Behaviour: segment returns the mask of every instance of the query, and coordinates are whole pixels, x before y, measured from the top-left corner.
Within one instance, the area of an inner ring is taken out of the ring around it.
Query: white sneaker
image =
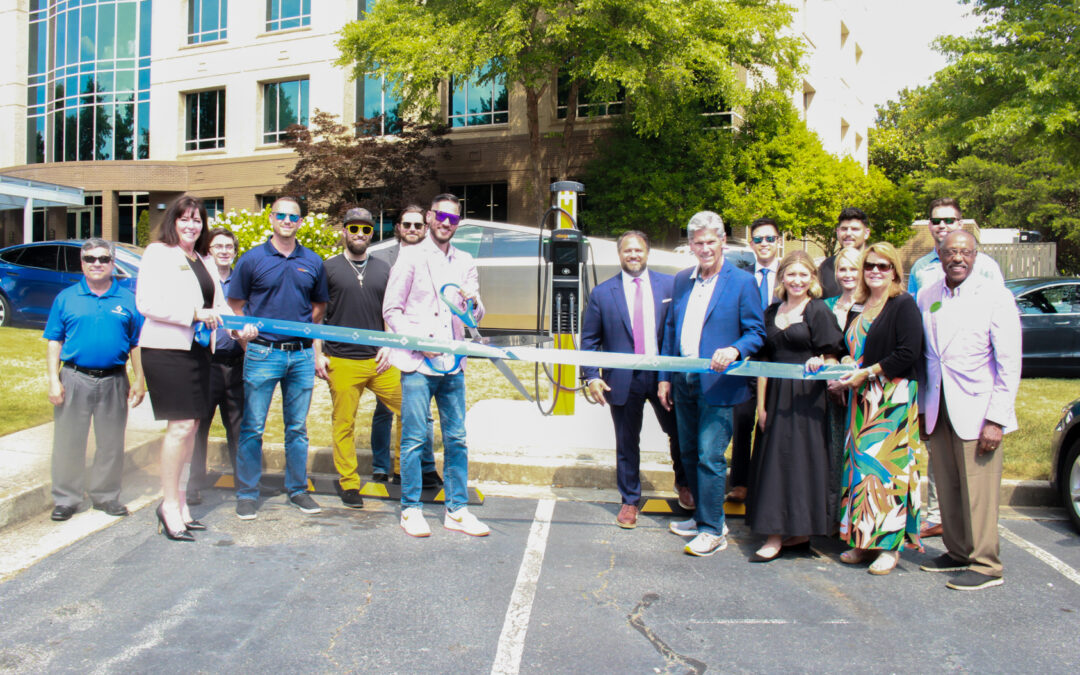
[[[444,528],[454,531],[459,531],[469,535],[478,537],[487,536],[490,532],[490,528],[480,521],[465,507],[453,512],[447,511],[444,518]]]
[[[407,534],[414,537],[427,537],[431,535],[431,530],[423,515],[422,509],[417,507],[402,509],[400,521],[400,525]]]
[[[724,550],[727,546],[727,541],[726,536],[719,536],[704,532],[701,532],[684,547],[684,552],[690,555],[701,557],[709,556],[718,551]]]
[[[683,521],[677,521],[669,523],[669,531],[680,536],[686,536],[693,537],[698,535],[697,521],[693,518]],[[725,536],[730,532],[726,520],[721,534]]]
[[[692,537],[698,535],[697,522],[693,517],[684,521],[673,521],[669,523],[669,530],[673,533],[680,536],[687,536]]]

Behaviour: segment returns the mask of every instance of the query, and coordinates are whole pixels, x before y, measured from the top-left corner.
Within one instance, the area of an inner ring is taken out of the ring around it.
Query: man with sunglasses
[[[146,393],[138,344],[143,318],[136,308],[134,294],[114,281],[114,244],[94,237],[82,245],[81,266],[84,279],[60,292],[53,302],[44,332],[47,341],[48,399],[54,406],[54,433],[52,459],[52,493],[55,505],[50,518],[55,521],[66,521],[77,511],[83,500],[84,490],[89,492],[93,508],[118,517],[128,515],[128,509],[119,500],[123,470],[127,406],[138,406]],[[84,478],[86,446],[91,419],[95,430],[96,450],[89,476]],[[130,355],[134,385],[129,384],[126,366]]]
[[[422,485],[420,450],[427,438],[427,421],[432,397],[438,406],[443,437],[446,514],[443,523],[445,528],[474,536],[486,536],[490,529],[468,511],[468,462],[465,435],[465,360],[441,353],[394,349],[390,359],[401,371],[402,402],[401,493],[401,527],[409,536],[426,537],[432,534],[422,512],[420,500]],[[427,219],[429,235],[423,242],[403,250],[391,272],[383,305],[383,317],[392,332],[440,340],[463,339],[466,327],[442,298],[447,298],[457,312],[471,312],[477,322],[485,312],[479,297],[478,272],[472,256],[450,244],[460,221],[460,202],[453,194],[440,194],[434,198]]]
[[[350,508],[362,508],[354,435],[356,411],[364,389],[369,390],[392,412],[400,414],[401,396],[399,371],[389,364],[389,349],[330,341],[314,340],[316,375],[328,382],[333,403],[332,420],[335,467],[339,474],[339,492],[343,505]],[[344,251],[325,262],[329,296],[325,321],[329,325],[383,331],[382,306],[391,267],[388,263],[369,254],[368,249],[374,230],[374,221],[367,208],[349,208],[343,219]]]
[[[379,400],[372,415],[371,440],[373,459],[373,481],[388,482],[400,483],[400,472],[394,470],[391,454],[391,429],[394,413]],[[416,204],[409,204],[402,208],[395,223],[394,235],[396,240],[393,245],[371,251],[370,255],[384,260],[392,267],[396,262],[401,249],[418,244],[424,240],[427,234],[427,223],[424,209]],[[428,412],[428,439],[421,452],[421,464],[424,489],[442,487],[443,482],[436,469],[433,450],[434,440],[434,427],[433,416]]]
[[[958,203],[955,199],[946,197],[933,200],[930,205],[928,229],[934,241],[934,248],[914,263],[909,274],[908,291],[912,296],[917,298],[921,289],[926,288],[945,277],[939,251],[940,246],[949,234],[962,228],[962,214]],[[943,529],[933,468],[932,464],[928,466],[927,477],[928,482],[926,518],[919,537],[942,536]],[[986,254],[977,256],[971,272],[977,276],[999,284],[1003,284],[1003,277],[997,263]]]
[[[861,252],[865,250],[870,233],[870,224],[868,215],[861,209],[854,207],[846,207],[839,213],[836,230],[837,244],[839,248],[852,247]],[[819,266],[818,273],[818,279],[823,291],[823,299],[841,295],[842,290],[835,278],[835,254],[824,259]]]
[[[308,441],[306,423],[314,383],[315,365],[311,340],[270,333],[262,333],[247,345],[244,367],[244,411],[237,457],[237,517],[245,521],[257,517],[257,503],[262,466],[262,437],[272,398],[277,385],[281,384],[285,437],[285,487],[290,503],[309,515],[322,511],[307,491],[307,468]],[[295,198],[285,196],[277,199],[271,207],[272,236],[264,243],[249,250],[239,260],[227,293],[230,306],[236,314],[301,322],[322,323],[328,298],[326,276],[322,258],[296,241],[296,234],[302,223],[300,204]]]
[[[757,397],[756,378],[748,378],[750,397],[747,401],[737,404],[733,408],[732,450],[730,480],[730,489],[725,498],[730,501],[741,503],[746,501],[749,466],[751,454],[751,443],[756,419]],[[756,256],[754,274],[763,312],[775,299],[776,274],[780,257],[781,241],[777,221],[766,217],[755,220],[750,226],[751,246]]]
[[[937,198],[930,203],[928,229],[933,238],[934,248],[914,263],[909,274],[908,292],[916,298],[921,289],[944,277],[938,249],[946,236],[962,227],[962,216],[958,202],[951,198]],[[1003,283],[1003,278],[998,265],[994,259],[985,254],[977,257],[972,272],[977,276],[993,281]]]

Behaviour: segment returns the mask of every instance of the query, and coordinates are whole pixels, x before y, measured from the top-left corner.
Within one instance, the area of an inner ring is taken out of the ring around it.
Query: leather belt
[[[77,365],[71,362],[64,362],[63,367],[68,368],[80,373],[97,378],[103,378],[125,372],[125,365],[116,366],[112,368],[102,369],[85,368]]]
[[[285,351],[300,351],[309,347],[311,344],[301,340],[278,342],[273,342],[260,338],[256,338],[251,342],[264,346]]]

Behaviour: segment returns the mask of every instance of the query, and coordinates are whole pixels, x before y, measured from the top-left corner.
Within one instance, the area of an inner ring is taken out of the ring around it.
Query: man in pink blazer
[[[431,399],[435,399],[439,412],[444,444],[445,528],[474,536],[486,536],[490,530],[467,510],[467,449],[464,424],[465,410],[464,360],[445,354],[397,349],[392,351],[390,362],[401,370],[402,408],[401,475],[401,526],[409,536],[426,537],[432,532],[423,517],[420,499],[422,486],[421,450],[427,438],[427,423]],[[439,295],[448,283],[457,287],[448,289],[446,295],[460,311],[468,311],[471,303],[473,316],[478,322],[484,312],[479,296],[478,275],[473,257],[450,244],[460,221],[460,203],[452,193],[435,196],[427,214],[428,236],[422,243],[402,249],[389,277],[383,303],[383,317],[391,332],[440,340],[463,339],[466,327]]]
[[[959,230],[948,235],[938,247],[945,277],[920,290],[918,298],[926,340],[926,370],[919,392],[941,510],[944,543],[947,552],[920,566],[924,570],[934,572],[962,572],[946,584],[955,590],[975,590],[1003,584],[997,529],[998,503],[1002,469],[1002,435],[1017,428],[1014,405],[1019,384],[1022,353],[1019,315],[1013,296],[1003,285],[971,274],[978,252],[974,236]]]

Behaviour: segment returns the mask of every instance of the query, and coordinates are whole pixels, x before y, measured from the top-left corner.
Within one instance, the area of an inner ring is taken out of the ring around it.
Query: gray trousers
[[[84,487],[94,504],[119,499],[124,459],[125,431],[128,411],[127,400],[130,385],[125,371],[101,379],[66,368],[61,368],[60,379],[65,391],[64,402],[54,408],[54,432],[52,462],[52,493],[55,505],[78,507],[83,499]],[[87,443],[91,418],[94,423],[96,446],[95,456],[88,477],[84,480]]]

